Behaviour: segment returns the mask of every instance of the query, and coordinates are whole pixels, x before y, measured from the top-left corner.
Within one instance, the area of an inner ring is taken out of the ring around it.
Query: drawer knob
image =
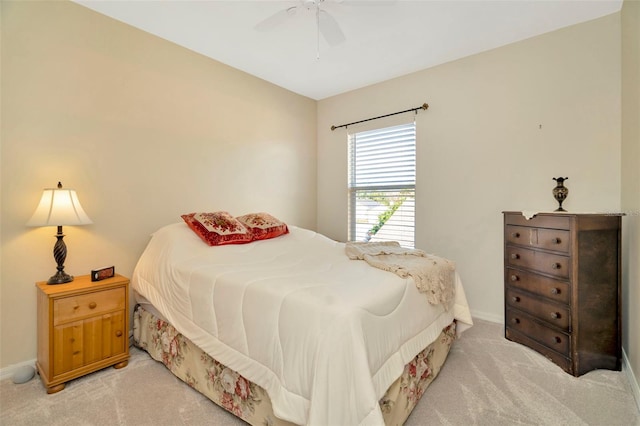
[[[121,330],[117,330],[115,333],[116,337],[121,337],[123,333],[122,332]]]
[[[510,235],[514,238],[518,238],[520,237],[520,233],[516,232],[514,232]]]
[[[510,280],[514,282],[519,280],[519,276],[515,275],[517,274],[512,274],[510,278]]]
[[[551,318],[555,319],[559,319],[561,318],[561,314],[557,312],[553,312],[550,314]]]
[[[513,296],[512,299],[513,302],[518,302],[520,301],[520,297],[516,296]]]
[[[512,318],[511,322],[514,324],[518,324],[520,323],[520,319],[518,318]]]
[[[97,303],[95,302],[90,302],[88,306],[89,306],[90,309],[95,309],[97,307]]]
[[[552,265],[552,269],[561,269],[561,264],[557,263],[553,263]]]
[[[520,255],[516,253],[512,253],[514,254],[511,254],[511,259],[519,259],[520,257]]]
[[[551,288],[550,292],[552,292],[550,293],[556,295],[560,293],[560,289],[553,287],[555,288]]]
[[[560,244],[561,243],[561,239],[556,237],[557,238],[553,238],[552,240],[552,243],[556,244]]]
[[[555,336],[554,340],[556,344],[557,343],[561,343],[562,341],[562,340],[559,336]]]

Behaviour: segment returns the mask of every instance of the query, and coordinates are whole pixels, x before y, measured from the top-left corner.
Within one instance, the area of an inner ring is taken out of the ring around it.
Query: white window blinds
[[[413,248],[415,244],[415,193],[416,171],[416,133],[415,122],[410,123],[349,134],[349,241],[397,241],[404,247]]]

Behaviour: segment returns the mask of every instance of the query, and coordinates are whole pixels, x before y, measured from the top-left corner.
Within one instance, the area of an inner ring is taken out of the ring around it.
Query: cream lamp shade
[[[59,181],[57,188],[45,188],[40,201],[31,219],[27,222],[27,226],[58,226],[58,231],[56,235],[57,240],[54,246],[53,252],[57,265],[57,273],[49,279],[48,284],[60,284],[73,281],[73,276],[69,275],[64,272],[64,262],[66,258],[67,250],[63,238],[62,226],[67,225],[84,225],[93,223],[81,206],[75,190],[63,188]]]

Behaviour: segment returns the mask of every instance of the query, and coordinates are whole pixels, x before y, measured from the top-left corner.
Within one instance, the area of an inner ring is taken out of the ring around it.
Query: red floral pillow
[[[261,240],[273,238],[289,233],[287,225],[276,218],[266,213],[252,213],[235,218],[240,222],[249,230],[252,235],[253,240]]]
[[[252,235],[247,228],[230,214],[224,211],[219,211],[210,213],[193,213],[181,215],[186,224],[206,243],[211,246],[230,244],[242,244],[252,242]]]

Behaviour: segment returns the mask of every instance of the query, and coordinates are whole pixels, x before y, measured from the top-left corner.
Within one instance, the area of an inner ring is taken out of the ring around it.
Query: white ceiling
[[[305,0],[278,1],[264,0],[260,1],[116,0],[76,0],[77,3],[302,95],[318,100],[511,43],[560,28],[600,17],[619,11],[623,0],[599,0],[593,1],[571,0],[397,0],[393,1],[359,0],[325,0],[319,6],[336,20],[347,41],[332,47],[321,37],[318,41],[315,12],[299,6],[297,13],[269,31],[257,31],[255,25],[281,10],[300,4]]]

